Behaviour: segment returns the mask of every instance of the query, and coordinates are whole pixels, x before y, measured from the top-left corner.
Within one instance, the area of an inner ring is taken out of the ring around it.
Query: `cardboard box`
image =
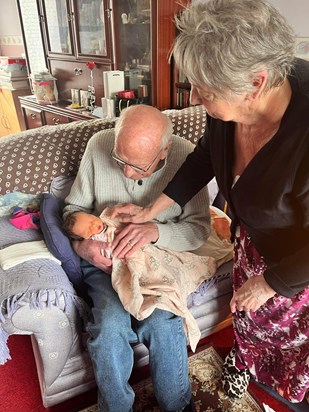
[[[116,70],[117,71],[107,71],[103,72],[103,76],[104,96],[105,98],[110,99],[114,98],[116,93],[124,90],[124,73],[125,72]]]

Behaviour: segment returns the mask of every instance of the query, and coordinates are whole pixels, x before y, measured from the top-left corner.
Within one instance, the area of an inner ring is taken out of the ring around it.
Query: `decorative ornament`
[[[93,70],[96,66],[95,62],[88,61],[86,64],[87,68],[90,69],[90,84],[88,87],[88,96],[89,104],[88,109],[92,114],[95,108],[95,89],[93,85]]]

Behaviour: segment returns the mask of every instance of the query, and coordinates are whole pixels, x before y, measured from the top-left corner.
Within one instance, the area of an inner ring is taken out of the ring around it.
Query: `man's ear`
[[[260,96],[261,94],[264,90],[267,82],[268,76],[268,72],[265,70],[259,72],[253,77],[252,84],[255,89],[255,91],[251,93],[248,97],[253,100]]]
[[[168,144],[166,146],[162,151],[161,155],[160,159],[161,157],[161,160],[164,160],[166,157],[169,151],[172,144],[172,140],[170,140]]]

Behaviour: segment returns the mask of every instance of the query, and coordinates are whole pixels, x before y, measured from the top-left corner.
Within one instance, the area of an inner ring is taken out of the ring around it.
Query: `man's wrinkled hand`
[[[112,262],[111,258],[105,257],[109,255],[104,251],[109,249],[109,248],[106,242],[84,239],[86,240],[78,241],[76,240],[72,242],[75,252],[81,257],[86,260],[94,266],[109,274],[112,272]]]
[[[230,307],[232,312],[241,311],[249,312],[251,310],[254,312],[260,308],[269,299],[275,295],[276,293],[268,284],[265,280],[263,275],[255,276],[250,278],[234,293],[230,303]]]
[[[114,257],[122,258],[126,258],[131,256],[135,252],[141,248],[148,243],[155,243],[159,236],[158,226],[154,223],[146,223],[144,224],[130,224],[124,227],[124,228],[117,232],[116,236],[112,244],[113,254]]]

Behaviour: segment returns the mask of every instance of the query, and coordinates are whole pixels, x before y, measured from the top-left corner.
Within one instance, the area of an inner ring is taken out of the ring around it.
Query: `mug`
[[[115,99],[115,113],[117,117],[118,117],[123,109],[130,106],[138,104],[138,99],[134,98],[121,98],[120,96],[116,96]]]

